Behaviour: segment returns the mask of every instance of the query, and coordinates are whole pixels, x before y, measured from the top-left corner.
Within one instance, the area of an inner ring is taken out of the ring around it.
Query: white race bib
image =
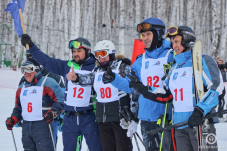
[[[20,98],[22,110],[22,116],[24,120],[29,121],[36,121],[41,120],[43,119],[42,114],[42,102],[43,86],[30,86],[32,87],[22,88],[20,95]]]
[[[184,68],[180,68],[173,70],[171,76],[170,75],[169,87],[171,92],[173,96],[173,100],[174,110],[176,112],[186,112],[193,111],[194,109],[193,105],[193,101],[192,82],[192,73],[193,75],[192,67],[188,67]]]
[[[161,89],[163,86],[163,81],[160,79],[165,75],[163,65],[167,63],[167,57],[163,57],[163,58],[154,59],[148,58],[150,59],[142,59],[142,63],[141,74],[142,83],[146,86],[160,87]]]
[[[68,81],[68,89],[66,103],[67,105],[77,107],[85,107],[89,106],[90,99],[91,93],[91,87],[93,86],[89,86],[83,87],[82,86],[73,84],[71,81]],[[83,74],[87,74],[91,73],[90,71],[80,70],[75,70],[74,69],[75,73]],[[70,71],[71,73],[71,68]]]
[[[105,103],[112,102],[118,100],[119,100],[118,91],[118,89],[113,86],[111,85],[113,84],[104,84],[102,81],[102,77],[104,73],[105,72],[97,72],[95,75],[94,84],[94,88],[97,94],[97,97],[96,98],[98,102]],[[117,73],[120,71],[114,70],[113,71],[113,72]]]

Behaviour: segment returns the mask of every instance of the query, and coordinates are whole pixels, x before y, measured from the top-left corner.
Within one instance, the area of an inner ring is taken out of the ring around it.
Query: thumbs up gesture
[[[75,73],[73,66],[71,66],[71,73],[70,71],[67,75],[67,80],[70,81],[76,81],[77,79],[77,75]]]

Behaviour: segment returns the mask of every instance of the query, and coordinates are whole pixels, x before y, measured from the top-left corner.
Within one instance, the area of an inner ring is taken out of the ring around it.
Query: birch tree
[[[120,22],[119,26],[120,24],[120,28],[119,31],[120,29],[119,34],[119,50],[120,54],[124,54],[124,42],[125,36],[124,38],[125,34],[124,36],[124,30],[123,28],[125,24],[124,21],[124,17],[125,9],[124,0],[120,0]]]
[[[220,1],[214,0],[212,0],[212,57],[215,57],[216,58],[219,52],[220,36],[220,31],[219,33],[220,25],[220,15],[221,17],[220,10],[220,5],[221,5]]]
[[[222,6],[221,4],[222,8],[222,16],[221,23],[222,21],[221,26],[222,24],[221,29],[221,34],[222,32],[221,37],[221,44],[220,55],[223,59],[226,58],[226,37],[227,31],[226,33],[227,27],[227,2],[224,0],[222,0]],[[226,59],[225,61],[227,61]]]

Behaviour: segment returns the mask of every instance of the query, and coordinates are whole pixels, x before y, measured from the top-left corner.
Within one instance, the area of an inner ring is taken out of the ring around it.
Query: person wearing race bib
[[[63,60],[52,58],[40,51],[36,45],[32,41],[29,35],[23,33],[22,37],[21,42],[23,46],[29,43],[29,52],[37,61],[41,65],[47,70],[56,74],[63,76],[65,83],[65,98],[66,102],[64,106],[65,113],[63,121],[62,131],[63,139],[64,151],[70,151],[81,150],[77,148],[81,145],[77,143],[79,138],[85,137],[88,147],[90,151],[102,151],[102,148],[99,136],[98,123],[95,122],[95,116],[94,109],[91,96],[92,92],[92,86],[86,87],[75,86],[72,82],[67,80],[67,76],[69,76],[72,74],[72,70],[77,73],[86,74],[91,72],[95,66],[95,62],[96,60],[94,56],[91,52],[91,46],[90,42],[86,39],[80,37],[74,40],[70,40],[68,48],[72,50],[72,60]]]
[[[170,45],[170,42],[162,38],[165,32],[165,25],[161,19],[155,18],[148,18],[141,23],[137,25],[137,31],[142,34],[142,39],[145,46],[145,54],[139,55],[134,63],[131,68],[139,78],[139,82],[140,81],[145,85],[157,87],[163,87],[162,77],[165,75],[163,65],[173,60],[173,56]],[[151,150],[158,150],[160,139],[158,135],[147,136],[146,131],[152,130],[157,128],[159,126],[156,124],[160,115],[164,115],[165,109],[165,104],[155,103],[157,102],[152,102],[148,99],[144,98],[144,96],[140,94],[139,101],[139,111],[138,115],[141,122],[141,131],[143,136],[143,140],[145,147],[147,151]],[[131,93],[134,89],[129,87],[130,80],[128,77],[124,78],[120,77],[119,75],[110,73],[109,71],[104,74],[113,77],[104,79],[104,78],[109,76],[103,76],[103,80],[107,81],[117,88],[127,93]],[[168,147],[170,143],[169,141],[170,135],[167,135],[166,143]],[[169,119],[171,119],[171,109],[170,114]],[[167,147],[166,150],[170,150]]]
[[[217,67],[215,60],[211,57],[205,54],[202,54],[202,67],[203,71],[202,78],[204,86],[207,88],[207,92],[196,105],[194,94],[193,71],[192,56],[190,48],[193,43],[195,42],[196,38],[194,31],[190,27],[186,26],[172,26],[167,29],[166,37],[170,37],[172,46],[177,55],[174,58],[175,62],[172,66],[169,73],[166,78],[163,88],[158,88],[151,86],[145,86],[142,82],[131,81],[129,85],[135,89],[142,94],[145,98],[150,99],[150,101],[159,103],[172,102],[174,107],[173,124],[175,124],[183,122],[188,121],[188,126],[182,126],[175,130],[176,146],[179,151],[183,150],[186,151],[198,150],[198,143],[195,132],[192,128],[202,124],[202,117],[209,113],[218,103],[218,96],[221,94],[224,87],[220,72]],[[209,119],[210,131],[207,133],[211,133],[215,134],[215,131],[213,119]],[[218,150],[217,143],[213,145],[209,145],[205,147],[213,147],[212,150]]]
[[[64,95],[60,87],[56,81],[51,78],[45,77],[42,76],[39,65],[34,59],[29,59],[21,66],[21,71],[24,76],[25,81],[21,84],[17,90],[16,95],[16,104],[12,114],[6,121],[6,125],[8,130],[12,130],[13,127],[18,121],[23,119],[22,132],[22,141],[24,150],[34,150],[53,151],[54,149],[52,139],[50,136],[50,131],[53,131],[52,126],[52,121],[57,118],[64,106]],[[49,128],[48,124],[51,124],[51,128]]]
[[[42,75],[42,76],[46,77],[46,76],[54,79],[59,85],[62,90],[63,94],[65,92],[65,88],[64,83],[61,77],[62,76],[60,76],[48,71],[42,67],[38,64],[36,64],[40,67],[40,71]],[[56,144],[57,144],[58,134],[58,127],[60,124],[60,122],[61,120],[59,115],[58,118],[57,118],[52,122],[53,128],[53,135],[55,143]],[[21,121],[17,121],[17,125],[16,123],[15,127],[22,127],[23,121],[22,119]],[[23,76],[20,81],[18,86],[19,86],[24,82],[26,81],[25,77]],[[27,59],[36,59],[34,58],[29,54],[26,54]]]
[[[77,75],[73,75],[77,77],[73,82],[74,84],[83,86],[85,87],[93,85],[94,89],[96,92],[96,97],[97,101],[96,108],[96,122],[98,122],[99,128],[99,133],[103,150],[106,151],[132,151],[132,143],[129,137],[132,137],[133,133],[136,132],[138,119],[134,118],[130,111],[130,99],[129,95],[121,91],[114,87],[110,84],[105,84],[105,81],[102,81],[102,77],[108,66],[110,66],[111,70],[115,73],[123,77],[125,77],[130,71],[130,63],[127,58],[123,59],[118,59],[114,60],[115,56],[116,49],[114,45],[111,41],[107,40],[102,40],[97,43],[94,50],[96,59],[98,59],[97,65],[93,72],[89,74],[85,75],[78,73]],[[126,125],[123,129],[120,125],[120,121],[123,117],[121,115],[121,111],[125,111],[125,108],[128,108],[131,115],[132,115],[131,120],[131,124],[126,123]],[[127,130],[129,126],[132,129]]]

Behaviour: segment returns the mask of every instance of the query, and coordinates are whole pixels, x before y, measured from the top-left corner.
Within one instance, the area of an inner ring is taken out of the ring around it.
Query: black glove
[[[112,71],[110,67],[110,65],[107,69],[107,71],[103,74],[102,79],[103,83],[105,84],[110,83],[115,79],[115,75]]]
[[[129,83],[129,87],[134,89],[136,91],[142,94],[143,95],[147,93],[148,93],[149,87],[150,86],[147,86],[143,85],[143,83],[139,81],[139,80],[134,71],[131,71],[131,75],[128,75],[128,76],[131,80]]]
[[[25,48],[27,43],[29,46],[29,48],[31,48],[33,44],[33,43],[30,36],[26,34],[22,34],[21,43]]]
[[[8,117],[10,118],[7,118],[6,122],[6,126],[8,130],[12,130],[12,129],[15,124],[14,123],[14,119],[12,117]]]
[[[48,124],[52,123],[53,120],[55,120],[53,119],[57,117],[57,112],[53,110],[50,110],[48,111],[43,115],[44,121]]]
[[[193,112],[188,121],[189,128],[190,126],[191,128],[195,126],[201,125],[202,124],[203,110],[201,108],[197,107],[195,107]]]

